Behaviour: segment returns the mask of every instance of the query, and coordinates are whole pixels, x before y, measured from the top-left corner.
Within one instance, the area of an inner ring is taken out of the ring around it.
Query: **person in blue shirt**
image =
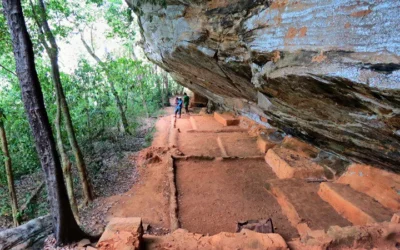
[[[179,118],[181,118],[181,114],[183,103],[183,102],[182,98],[179,97],[177,101],[177,104],[175,110],[175,118],[179,112]]]

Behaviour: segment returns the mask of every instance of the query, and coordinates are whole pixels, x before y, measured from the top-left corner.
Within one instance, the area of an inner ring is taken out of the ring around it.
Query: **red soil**
[[[177,184],[179,196],[179,213],[182,227],[192,232],[206,234],[216,234],[220,232],[235,232],[237,222],[256,219],[263,219],[272,218],[277,233],[280,233],[284,238],[289,239],[297,236],[296,229],[292,227],[286,217],[282,214],[280,206],[272,195],[267,192],[266,188],[268,179],[276,179],[275,175],[265,164],[263,160],[242,159],[240,160],[208,161],[191,160],[193,161],[180,161],[176,162]]]

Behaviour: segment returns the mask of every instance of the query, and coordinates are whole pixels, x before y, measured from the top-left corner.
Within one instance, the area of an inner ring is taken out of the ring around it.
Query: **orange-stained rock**
[[[224,232],[211,236],[205,236],[198,234],[190,233],[183,229],[178,229],[171,234],[161,237],[149,236],[145,236],[145,240],[149,239],[148,249],[167,249],[202,250],[216,249],[227,250],[236,249],[251,250],[286,250],[288,247],[283,238],[278,234],[264,234],[244,229],[239,233],[230,233]]]
[[[325,234],[322,230],[314,231],[310,231],[307,236],[300,240],[296,239],[287,243],[291,250],[315,250],[338,249],[360,249],[397,249],[396,246],[399,240],[400,224],[384,222],[382,223],[371,224],[362,226],[353,226],[343,227],[333,226],[328,229]]]
[[[140,249],[142,240],[143,232],[142,222],[141,218],[133,217],[121,218],[123,217],[115,217],[117,218],[112,218],[106,227],[104,232],[101,237],[97,245],[97,249],[108,250],[136,250]]]
[[[400,212],[395,213],[392,217],[391,222],[395,223],[400,224]]]
[[[311,230],[307,224],[308,223],[299,223],[296,228],[297,228],[298,231],[300,236],[302,237],[300,238],[304,238]]]
[[[280,179],[291,178],[300,178],[315,177],[317,178],[324,177],[324,169],[303,154],[293,150],[281,147],[277,148],[276,147],[268,150],[268,151],[265,157],[266,161]]]
[[[214,116],[215,120],[224,125],[225,126],[230,126],[239,125],[240,121],[240,120],[236,118],[231,114],[225,113],[221,114],[217,112],[214,112]]]
[[[287,136],[283,139],[282,143],[282,147],[297,151],[298,153],[303,155],[307,157],[314,158],[317,156],[320,150],[309,144],[300,140],[290,136]]]
[[[299,179],[277,179],[268,181],[269,185],[268,189],[275,197],[282,209],[283,214],[287,217],[292,226],[296,228],[301,238],[307,236],[310,231],[316,231],[313,233],[322,232],[317,230],[327,230],[331,225],[346,226],[352,225],[348,221],[338,214],[329,204],[322,200],[318,194],[319,184],[317,183],[309,183],[305,180]]]
[[[383,205],[388,208],[390,208],[393,212],[400,211],[400,194],[398,193],[400,190],[400,175],[388,172],[380,169],[365,165],[357,164],[352,164],[342,176],[338,180],[339,183],[348,184],[354,189],[358,191],[366,194],[372,197],[378,201]]]
[[[272,142],[266,138],[268,136],[259,135],[257,139],[257,145],[260,150],[262,153],[266,153],[268,150],[276,145],[276,143]]]
[[[392,215],[391,211],[372,199],[372,198],[364,194],[354,190],[348,185],[336,183],[321,183],[318,193],[322,199],[329,203],[335,210],[345,218],[356,225],[364,225],[377,222],[389,221]]]
[[[208,99],[205,97],[195,92],[194,91],[193,95],[190,100],[190,107],[205,107],[207,105]]]

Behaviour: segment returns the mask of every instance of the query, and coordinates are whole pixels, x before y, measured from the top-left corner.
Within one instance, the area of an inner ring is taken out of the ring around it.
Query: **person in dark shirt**
[[[189,96],[185,93],[184,94],[183,101],[185,109],[186,114],[190,113],[189,112],[189,109],[188,108],[190,100]]]

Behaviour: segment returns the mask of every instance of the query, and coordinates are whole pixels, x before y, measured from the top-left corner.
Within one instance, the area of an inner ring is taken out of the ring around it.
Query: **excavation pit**
[[[285,239],[289,240],[298,236],[296,229],[292,227],[286,216],[282,213],[281,208],[273,196],[267,190],[269,186],[268,180],[278,179],[271,169],[267,167],[263,159],[251,159],[221,160],[207,161],[195,159],[187,160],[175,160],[176,183],[178,192],[178,204],[180,227],[194,233],[207,234],[213,235],[222,232],[235,232],[238,221],[265,219],[272,218],[275,228],[275,232],[281,234]]]
[[[210,133],[191,133],[190,136],[178,136],[178,142],[180,151],[187,155],[204,156],[221,157],[222,155],[219,146],[217,142],[217,135]]]
[[[246,157],[253,156],[259,156],[261,157],[265,155],[259,151],[257,144],[257,137],[251,137],[246,133],[231,132],[233,133],[222,134],[218,135],[225,149],[228,156]]]

